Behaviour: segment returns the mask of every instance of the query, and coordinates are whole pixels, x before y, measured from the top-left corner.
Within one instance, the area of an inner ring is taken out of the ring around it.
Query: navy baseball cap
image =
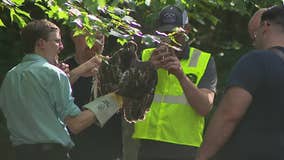
[[[176,6],[172,5],[169,5],[162,9],[159,16],[159,22],[157,30],[163,32],[171,32],[176,27],[184,27],[185,24],[188,24],[188,16],[186,11],[181,9]]]

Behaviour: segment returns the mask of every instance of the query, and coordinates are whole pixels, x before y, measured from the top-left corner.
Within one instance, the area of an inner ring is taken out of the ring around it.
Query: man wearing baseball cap
[[[157,68],[158,74],[158,81],[155,92],[155,96],[150,109],[144,121],[136,122],[133,137],[140,140],[140,147],[138,153],[138,160],[190,160],[194,159],[197,148],[201,145],[205,120],[205,116],[209,113],[212,107],[216,90],[217,78],[215,64],[214,60],[210,53],[189,46],[189,41],[186,35],[189,33],[190,29],[187,12],[175,6],[171,5],[164,8],[160,13],[159,18],[158,31],[171,34],[174,33],[175,41],[167,41],[167,43],[162,43],[156,48],[145,49],[142,54],[142,61],[149,61]],[[173,49],[170,45],[177,45],[179,49]]]

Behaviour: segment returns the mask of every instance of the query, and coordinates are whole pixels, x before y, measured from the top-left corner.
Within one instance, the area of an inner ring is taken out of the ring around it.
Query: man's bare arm
[[[207,160],[216,154],[219,149],[225,144],[232,134],[235,128],[246,112],[252,100],[252,96],[249,92],[242,88],[238,87],[232,87],[227,90],[211,120],[210,120],[205,136],[203,143],[200,148],[197,156],[196,160]]]
[[[85,77],[96,76],[97,73],[100,65],[102,61],[101,57],[100,56],[96,56],[94,57],[82,64],[75,68],[70,71],[69,76],[70,74],[69,80],[70,78],[70,83],[73,84],[81,77]]]
[[[194,83],[183,73],[180,63],[179,59],[175,56],[166,56],[165,61],[162,65],[164,69],[168,70],[168,72],[176,76],[179,81],[182,88],[189,104],[195,109],[197,113],[203,116],[207,115],[210,111],[212,109],[215,93],[212,91],[208,89],[204,88],[200,88],[196,87]]]
[[[204,88],[200,88],[196,87],[192,81],[185,75],[182,75],[181,78],[179,78],[180,83],[183,89],[185,95],[189,104],[196,110],[196,112],[203,116],[206,116],[211,110],[213,106],[214,99],[215,93],[212,91],[208,89]]]

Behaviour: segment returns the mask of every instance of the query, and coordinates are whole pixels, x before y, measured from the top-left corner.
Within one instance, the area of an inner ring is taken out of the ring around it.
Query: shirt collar
[[[22,62],[31,61],[37,61],[48,62],[45,58],[37,54],[26,54],[23,58]]]

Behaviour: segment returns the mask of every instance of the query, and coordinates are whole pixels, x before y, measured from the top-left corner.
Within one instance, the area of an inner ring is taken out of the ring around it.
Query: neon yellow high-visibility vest
[[[165,142],[184,145],[194,146],[199,147],[202,141],[202,137],[203,133],[205,120],[204,117],[199,115],[189,104],[185,96],[178,80],[174,75],[170,74],[164,69],[158,69],[158,82],[156,87],[154,99],[151,106],[150,111],[146,115],[145,120],[137,122],[135,125],[135,130],[132,138],[142,139],[146,139]],[[191,47],[189,53],[189,59],[181,59],[181,65],[184,73],[197,85],[200,81],[205,71],[210,58],[211,54],[207,53]],[[148,61],[154,48],[143,50],[142,57],[142,61]]]

